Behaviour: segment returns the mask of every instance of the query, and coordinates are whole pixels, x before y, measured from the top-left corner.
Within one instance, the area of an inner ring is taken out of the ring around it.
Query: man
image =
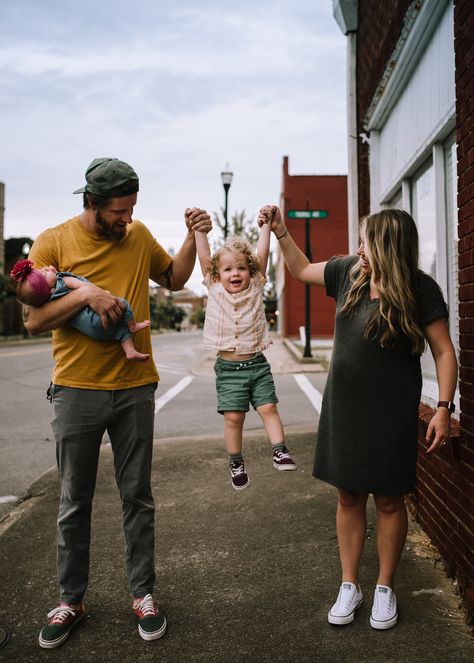
[[[109,435],[114,455],[115,472],[123,507],[123,525],[126,542],[126,567],[140,636],[147,641],[164,636],[167,624],[153,597],[155,575],[154,552],[154,504],[150,483],[154,421],[154,393],[159,379],[154,362],[129,362],[116,342],[94,340],[67,325],[67,321],[88,304],[101,318],[104,328],[122,316],[121,296],[129,302],[138,320],[149,318],[149,278],[171,290],[180,290],[191,275],[196,255],[194,231],[209,232],[212,223],[206,211],[194,208],[186,213],[187,235],[179,252],[173,257],[168,255],[143,224],[132,218],[139,187],[138,177],[130,165],[117,159],[103,158],[93,160],[86,172],[86,185],[73,193],[83,193],[84,211],[80,215],[42,233],[31,248],[30,258],[39,269],[47,265],[85,277],[92,282],[42,306],[26,308],[24,314],[25,327],[32,335],[53,329],[53,353],[55,361],[51,389],[54,431],[61,488],[58,521],[58,573],[60,589],[60,605],[51,611],[39,637],[39,646],[50,649],[62,645],[72,629],[85,615],[83,599],[88,583],[91,510],[101,441],[105,430]],[[142,331],[135,337],[137,348],[143,353],[152,354],[149,331]]]

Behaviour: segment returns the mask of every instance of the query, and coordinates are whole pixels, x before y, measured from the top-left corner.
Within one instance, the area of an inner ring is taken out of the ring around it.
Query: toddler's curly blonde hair
[[[255,275],[259,270],[259,264],[251,244],[246,240],[240,236],[232,236],[227,239],[222,247],[221,247],[212,255],[209,270],[209,277],[212,282],[217,282],[220,280],[219,275],[219,264],[220,258],[225,251],[228,251],[238,255],[243,255],[246,259],[251,277]]]

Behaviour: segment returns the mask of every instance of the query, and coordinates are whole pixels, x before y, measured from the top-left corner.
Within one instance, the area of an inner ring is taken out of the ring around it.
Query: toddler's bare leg
[[[135,348],[133,343],[132,336],[123,341],[121,344],[124,351],[128,360],[134,361],[145,362],[149,360],[150,355],[138,352]]]
[[[150,322],[149,320],[145,320],[141,322],[136,322],[132,317],[127,323],[128,328],[131,333],[135,334],[140,331],[149,327],[150,327]]]
[[[224,414],[224,437],[228,453],[233,454],[241,453],[242,449],[242,432],[246,412],[240,412],[226,411]]]
[[[261,418],[269,439],[272,444],[276,444],[284,442],[285,438],[283,425],[275,403],[268,403],[255,408]]]

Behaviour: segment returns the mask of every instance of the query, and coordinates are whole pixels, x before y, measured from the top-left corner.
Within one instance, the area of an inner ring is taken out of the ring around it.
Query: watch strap
[[[442,407],[446,408],[452,413],[456,412],[455,411],[455,405],[453,402],[447,401],[439,401],[437,405],[437,408]]]

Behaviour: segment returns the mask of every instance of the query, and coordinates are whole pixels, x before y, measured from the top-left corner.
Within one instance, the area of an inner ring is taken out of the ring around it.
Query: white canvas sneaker
[[[376,585],[374,596],[374,600],[370,620],[370,624],[373,628],[382,630],[391,628],[397,624],[398,617],[397,606],[397,602],[395,594],[390,587],[383,585]]]
[[[363,601],[363,595],[359,588],[352,582],[343,582],[339,591],[338,597],[328,614],[328,621],[330,624],[341,625],[345,625],[354,621],[355,611],[359,608]]]

